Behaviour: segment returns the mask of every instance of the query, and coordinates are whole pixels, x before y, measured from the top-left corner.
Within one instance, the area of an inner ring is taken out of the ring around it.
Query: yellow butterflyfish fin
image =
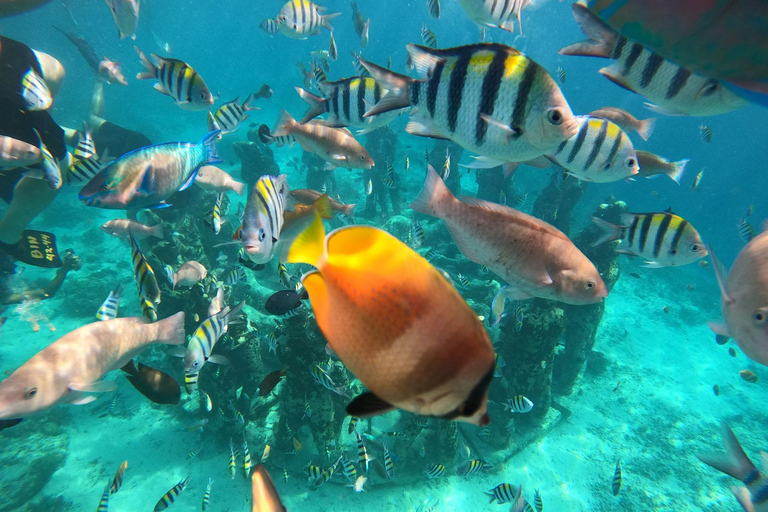
[[[324,253],[325,231],[320,216],[315,213],[315,217],[311,224],[302,232],[298,235],[296,239],[290,247],[286,261],[290,263],[305,263],[315,265]]]

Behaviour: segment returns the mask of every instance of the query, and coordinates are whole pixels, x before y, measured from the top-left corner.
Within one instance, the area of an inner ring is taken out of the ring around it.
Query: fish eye
[[[266,233],[264,229],[259,229],[258,236],[260,242],[262,242],[264,241],[266,237]]]
[[[206,99],[206,95],[205,93],[201,93],[200,95],[200,99],[204,99],[202,100]]]
[[[596,284],[594,281],[590,280],[586,283],[586,288],[589,289],[595,288]]]
[[[690,250],[693,252],[697,252],[700,250],[700,246],[697,244],[693,244],[690,246]]]
[[[548,111],[547,118],[550,123],[554,125],[560,125],[563,121],[563,117],[560,111],[556,109]]]
[[[26,399],[30,399],[34,397],[37,393],[37,391],[38,391],[36,387],[30,387],[25,390],[24,397]]]
[[[759,310],[755,312],[753,316],[755,323],[761,325],[765,323],[767,318],[766,314],[763,310]]]
[[[670,251],[669,249],[669,254],[671,255],[675,255],[677,254],[677,250],[675,249],[671,249]]]
[[[627,161],[627,166],[628,168],[632,168],[635,166],[636,162],[637,161],[633,158],[628,158]]]
[[[701,96],[707,96],[713,94],[717,89],[719,85],[718,82],[712,81],[703,88],[701,92]]]

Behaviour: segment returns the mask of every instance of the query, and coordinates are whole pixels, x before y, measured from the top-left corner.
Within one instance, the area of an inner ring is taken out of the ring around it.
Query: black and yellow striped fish
[[[323,470],[319,467],[309,463],[306,468],[308,476],[308,481],[316,481],[322,474]]]
[[[89,181],[100,172],[104,165],[97,157],[84,158],[73,157],[72,162],[68,168],[67,177],[67,183],[69,184],[86,182]]]
[[[322,122],[327,126],[338,127],[348,126],[362,129],[357,131],[358,136],[389,123],[397,117],[398,112],[386,113],[374,116],[364,117],[368,109],[377,103],[386,92],[372,77],[356,76],[332,82],[324,81],[318,81],[318,87],[324,96],[320,97],[296,86],[297,93],[308,103],[309,107],[300,122],[303,124],[322,114],[328,114]]]
[[[84,122],[84,128],[80,135],[77,146],[73,152],[73,156],[79,159],[89,159],[96,156],[96,152],[93,140],[90,131]]]
[[[369,469],[369,464],[370,460],[368,456],[367,450],[365,446],[362,438],[359,433],[355,429],[355,434],[357,439],[358,455],[358,461],[364,473],[367,473]]]
[[[647,258],[644,266],[652,268],[686,265],[707,256],[708,252],[698,232],[688,221],[674,214],[669,209],[663,212],[637,214],[633,213],[621,214],[621,225],[615,225],[594,216],[592,221],[605,233],[592,246],[598,245],[607,241],[620,240],[621,244],[615,249],[618,253]]]
[[[180,60],[160,57],[154,54],[150,54],[151,62],[138,47],[134,47],[146,71],[136,74],[137,79],[149,79],[156,78],[155,90],[167,95],[174,99],[177,105],[186,110],[201,110],[209,108],[214,103],[214,98],[203,79],[191,66]]]
[[[432,464],[425,472],[430,479],[437,478],[443,476],[446,470],[445,466],[441,464]]]
[[[320,33],[320,26],[333,32],[333,27],[330,22],[342,13],[337,13],[321,14],[325,11],[325,7],[321,7],[309,0],[289,0],[282,8],[276,18],[279,30],[286,36],[296,39],[305,39],[311,35],[315,35]]]
[[[437,40],[435,34],[428,28],[425,23],[421,28],[421,36],[423,44],[428,47],[433,49],[437,49]]]
[[[622,471],[620,463],[620,459],[616,464],[616,466],[612,480],[611,489],[612,487],[612,492],[614,496],[618,496],[620,492],[622,484]]]
[[[384,465],[386,474],[389,479],[394,479],[394,465],[393,460],[389,451],[385,445],[383,457],[384,461]]]
[[[236,457],[232,440],[230,437],[230,453],[229,464],[228,468],[231,479],[234,479],[237,470],[236,467]]]
[[[500,504],[510,503],[514,501],[516,496],[516,489],[514,485],[507,483],[503,483],[484,493],[492,498],[490,504],[496,501]]]
[[[131,234],[129,232],[128,239],[131,243],[131,259],[133,263],[133,276],[136,282],[136,286],[139,291],[139,297],[141,300],[141,306],[145,316],[151,319],[152,314],[150,310],[155,309],[155,321],[157,318],[157,310],[154,305],[160,304],[160,287],[157,283],[157,279],[155,273]]]
[[[558,86],[544,68],[517,50],[506,45],[491,43],[462,46],[445,49],[435,49],[409,44],[407,49],[421,80],[395,73],[366,61],[362,62],[380,85],[389,91],[365,116],[370,116],[410,106],[418,107],[418,121],[412,118],[406,129],[411,134],[435,138],[449,139],[483,157],[468,166],[480,168],[497,166],[506,162],[528,160],[555,150],[559,144],[577,133],[578,124]]]
[[[201,508],[203,512],[205,512],[210,504],[211,496],[211,491],[213,480],[209,477],[208,482],[202,501]]]
[[[538,489],[535,490],[534,498],[534,502],[535,508],[537,512],[543,512],[543,502],[541,496],[541,495]]]
[[[348,426],[348,433],[350,434],[354,431],[356,431],[356,426],[359,420],[359,418],[353,416],[352,418],[351,416]]]
[[[122,485],[126,469],[128,465],[128,461],[126,459],[120,466],[110,483],[110,494],[114,494],[119,491]]]
[[[113,319],[117,317],[122,287],[122,284],[118,284],[115,290],[110,291],[109,295],[102,305],[101,305],[96,314],[96,319],[100,321]]]
[[[258,108],[252,104],[256,99],[255,94],[251,93],[241,105],[239,96],[233,100],[223,104],[213,113],[209,111],[208,118],[208,123],[209,131],[221,130],[221,136],[233,132],[248,118],[247,111],[258,110]]]
[[[167,508],[173,504],[181,493],[183,492],[190,479],[190,475],[172,488],[159,500],[154,509],[154,512],[158,512]]]
[[[573,3],[572,8],[575,19],[590,39],[569,46],[560,50],[560,54],[605,57],[616,61],[613,65],[599,70],[600,74],[623,88],[641,95],[655,103],[652,109],[662,113],[676,115],[707,116],[729,112],[746,105],[748,101],[728,90],[722,83],[682,67],[638,43],[614,31],[584,5]]]
[[[472,459],[461,465],[457,469],[457,474],[461,476],[469,476],[482,471],[487,468],[493,467],[492,465],[484,461],[477,459]]]
[[[349,482],[354,483],[357,477],[356,469],[352,461],[350,461],[345,455],[341,455],[340,462],[342,466],[343,473]]]
[[[638,157],[631,141],[628,136],[621,127],[609,120],[601,118],[586,116],[576,116],[579,126],[578,133],[561,143],[551,157],[572,175],[584,181],[597,182],[603,183],[617,181],[631,177],[639,173]]]
[[[243,442],[243,465],[242,467],[245,479],[249,479],[252,466],[252,462],[250,452],[247,443],[246,439],[244,437]]]
[[[184,386],[187,394],[191,394],[197,389],[197,385],[199,376],[199,372],[185,372]]]
[[[101,497],[97,508],[97,512],[108,512],[109,506],[108,506],[111,493],[110,490],[110,485],[108,484],[105,488]]]
[[[140,308],[141,306],[143,316],[153,322],[157,321],[158,317],[157,308],[155,304],[149,300],[142,297],[140,297]]]

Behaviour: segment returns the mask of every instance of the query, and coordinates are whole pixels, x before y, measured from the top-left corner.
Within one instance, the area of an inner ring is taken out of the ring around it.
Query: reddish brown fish
[[[291,190],[291,194],[296,202],[300,204],[310,205],[316,202],[324,193],[310,189],[298,189],[296,190]],[[353,220],[353,214],[356,204],[344,204],[329,198],[333,212],[343,214],[351,220]]]
[[[514,299],[537,297],[579,305],[599,302],[608,295],[608,291],[597,270],[588,258],[560,231],[541,220],[508,207],[472,198],[457,199],[450,191],[435,170],[430,165],[424,188],[410,206],[416,211],[437,217],[443,220],[461,252],[469,259],[487,267],[509,284],[505,292],[508,297]]]

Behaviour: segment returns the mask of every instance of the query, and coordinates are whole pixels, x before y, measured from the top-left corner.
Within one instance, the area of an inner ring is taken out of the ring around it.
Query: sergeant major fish
[[[103,321],[113,319],[117,317],[122,288],[122,284],[118,284],[116,288],[110,292],[107,298],[99,308],[96,314],[96,320]]]
[[[572,8],[575,19],[589,39],[561,49],[560,54],[610,58],[616,61],[614,65],[600,69],[600,73],[611,81],[624,88],[643,96],[656,104],[652,106],[655,111],[666,114],[677,115],[705,116],[726,113],[746,105],[748,101],[728,90],[722,83],[689,70],[678,65],[636,42],[616,32],[583,5],[574,2]]]
[[[222,136],[236,131],[241,124],[248,118],[247,112],[259,109],[252,104],[256,99],[254,94],[250,94],[242,104],[239,103],[239,97],[223,104],[212,114],[209,110],[208,119],[208,123],[209,131],[220,130]]]
[[[318,86],[324,97],[317,96],[297,86],[297,93],[310,105],[300,122],[303,124],[325,113],[329,114],[322,122],[325,126],[338,127],[348,126],[358,128],[357,135],[365,134],[377,128],[387,125],[399,115],[399,111],[387,112],[375,116],[363,117],[369,108],[377,103],[386,92],[373,78],[358,76],[333,82],[321,81]]]
[[[266,175],[261,177],[254,185],[248,197],[241,227],[235,233],[232,239],[240,241],[247,257],[253,263],[260,264],[269,262],[274,255],[283,225],[283,214],[287,207],[292,206],[292,201],[286,175],[274,176]]]
[[[207,362],[219,364],[227,362],[226,358],[212,354],[213,349],[229,323],[238,317],[244,305],[244,300],[232,308],[224,307],[220,312],[215,314],[203,321],[193,334],[185,351],[178,351],[177,354],[183,353],[185,373],[198,373]]]
[[[25,418],[63,402],[78,404],[91,403],[95,393],[115,390],[116,382],[100,380],[109,372],[122,367],[152,343],[179,345],[185,343],[184,324],[184,311],[149,325],[143,318],[120,318],[92,323],[79,328],[56,340],[34,356],[0,383],[0,419]]]
[[[332,20],[342,13],[338,13],[322,14],[327,9],[308,0],[289,0],[282,8],[276,18],[279,30],[285,35],[294,39],[305,39],[311,35],[316,35],[320,33],[320,26],[333,32]]]
[[[594,224],[603,231],[603,236],[594,242],[593,247],[614,240],[621,240],[621,245],[616,248],[616,252],[633,256],[640,256],[647,259],[644,266],[652,268],[690,264],[706,256],[708,252],[698,232],[688,221],[672,213],[671,209],[664,212],[638,214],[634,213],[621,213],[621,225],[615,225],[597,217],[592,218]]]
[[[414,115],[405,130],[410,134],[452,140],[466,149],[481,155],[470,167],[491,168],[507,162],[528,160],[555,150],[559,144],[577,133],[579,125],[555,81],[541,66],[514,48],[499,44],[477,44],[441,50],[410,44],[406,47],[422,80],[398,74],[364,61],[364,65],[388,92],[365,116],[370,116],[410,106],[417,107],[418,113]]]
[[[79,197],[86,205],[109,209],[163,208],[169,205],[164,201],[175,192],[184,190],[192,184],[200,167],[205,164],[220,162],[215,147],[215,138],[218,132],[211,132],[197,144],[185,142],[173,142],[149,146],[128,153],[107,165],[81,189]]]
[[[155,90],[172,97],[178,106],[186,110],[203,110],[209,108],[214,103],[214,98],[208,87],[201,76],[188,64],[180,60],[160,57],[154,54],[150,54],[151,62],[138,47],[134,47],[146,71],[137,74],[136,78],[140,80],[156,78]]]

